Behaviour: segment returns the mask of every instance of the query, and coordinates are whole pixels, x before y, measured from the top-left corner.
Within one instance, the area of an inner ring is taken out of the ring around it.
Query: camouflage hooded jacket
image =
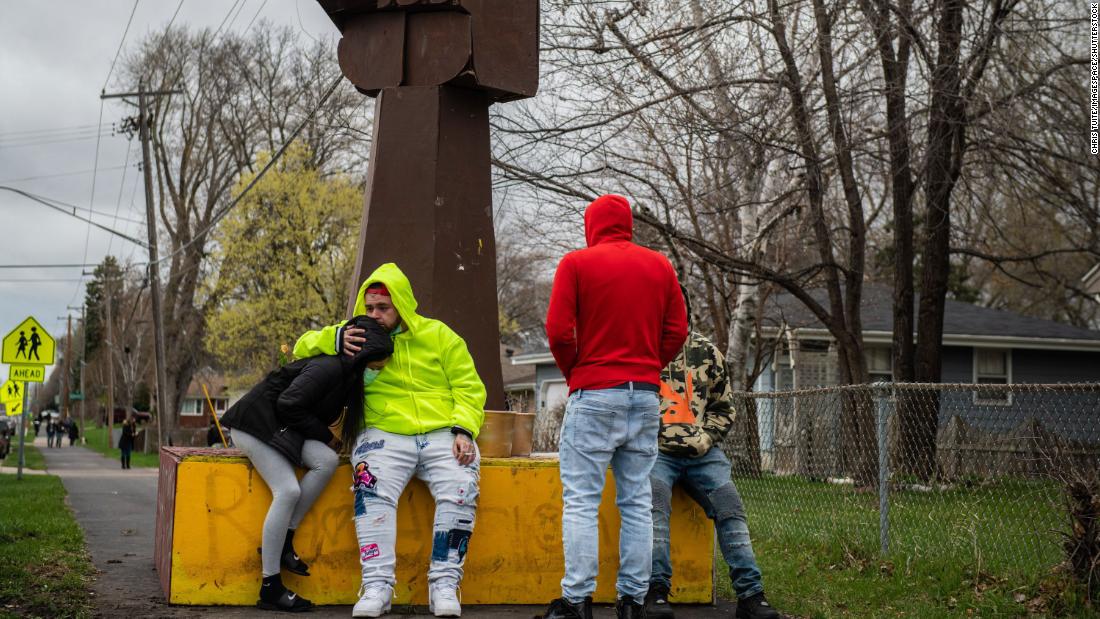
[[[692,331],[680,354],[662,371],[660,389],[662,418],[659,439],[659,450],[667,455],[679,457],[698,457],[706,454],[712,446],[721,442],[732,427],[734,413],[730,405],[730,390],[723,356],[716,347],[699,333]]]

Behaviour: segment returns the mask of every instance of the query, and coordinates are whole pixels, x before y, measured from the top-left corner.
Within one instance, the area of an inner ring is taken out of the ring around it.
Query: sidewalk
[[[171,606],[164,601],[153,562],[156,502],[157,470],[152,468],[121,470],[119,462],[78,446],[49,449],[43,436],[36,439],[35,444],[44,455],[49,473],[60,477],[68,493],[68,498],[78,522],[84,530],[88,549],[99,575],[93,586],[98,615],[104,617],[191,617],[200,616],[241,618],[286,616],[244,607],[217,607]],[[542,613],[543,606],[466,606],[462,617],[530,619]],[[717,606],[692,606],[677,608],[677,617],[682,619],[732,617],[734,609],[732,602]],[[351,617],[351,606],[328,606],[318,608],[307,616],[341,618]],[[417,614],[430,616],[426,607],[397,607],[390,616]],[[593,616],[603,618],[615,617],[614,608],[605,606],[597,609]]]
[[[14,475],[18,474],[19,468],[17,464],[13,466],[5,466],[0,459],[0,474],[10,474]],[[12,443],[10,447],[12,460],[16,460],[19,448],[18,437],[12,437]],[[23,467],[23,475],[43,475],[50,473],[44,470],[31,469]],[[33,435],[29,434],[25,438],[24,449],[29,445],[35,444]],[[45,446],[45,439],[43,439],[42,445]]]

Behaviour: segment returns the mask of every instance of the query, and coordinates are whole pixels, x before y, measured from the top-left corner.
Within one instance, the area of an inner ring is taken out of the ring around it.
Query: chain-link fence
[[[754,538],[778,545],[841,545],[863,555],[889,557],[894,563],[919,561],[947,565],[962,563],[1001,573],[1043,574],[1066,559],[1065,546],[1076,526],[1067,489],[1078,479],[1093,487],[1100,464],[1100,384],[1047,385],[879,384],[780,392],[736,394],[734,405],[741,411],[755,411],[755,424],[750,423],[730,444],[736,482],[745,502]]]

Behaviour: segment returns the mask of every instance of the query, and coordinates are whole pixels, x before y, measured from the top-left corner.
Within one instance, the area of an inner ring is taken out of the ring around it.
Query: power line
[[[53,178],[82,175],[92,173],[96,170],[89,169],[83,170],[41,175],[6,179],[0,179],[0,183],[5,183],[20,182]],[[129,167],[135,167],[128,165],[121,165],[102,168],[100,170],[106,171],[123,169]]]
[[[96,264],[86,264],[74,263],[72,264],[0,264],[0,269],[11,269],[34,268],[79,268],[96,267]]]
[[[126,39],[140,0],[134,0],[134,4],[107,75],[101,89],[101,94],[105,92]],[[100,149],[100,137],[97,136],[91,186],[91,193],[89,201],[89,211],[94,203],[98,168],[98,160]],[[136,243],[143,244],[132,237],[118,233],[110,228],[95,223],[88,219],[89,226],[86,233],[83,261],[87,261],[88,251],[90,242],[91,226],[95,225]],[[101,96],[100,100],[98,124],[102,134],[104,100]],[[80,292],[79,284],[68,304],[74,303]],[[82,284],[83,278],[82,274],[80,281]]]
[[[95,222],[90,219],[78,215],[74,212],[70,212],[48,201],[48,198],[43,198],[31,193],[16,188],[5,186],[0,186],[0,189],[7,190],[23,196],[70,216],[85,222],[89,225],[89,229],[93,226],[125,239],[138,245],[145,246],[145,243],[116,230]],[[87,245],[86,243],[83,261],[87,263]]]
[[[269,0],[264,0],[252,18],[246,26],[244,30],[245,32],[249,31],[253,24],[264,8]]]
[[[173,251],[161,257],[156,261],[158,264],[175,256],[206,235],[215,226],[243,199],[281,157],[304,128],[312,119],[339,85],[343,78],[342,74],[336,78],[314,108],[291,134],[280,148],[260,171],[236,197],[223,209],[216,214],[207,225],[193,235],[191,239]]]
[[[98,140],[103,137],[112,137],[116,134],[112,131],[85,135],[78,135],[46,139],[25,141],[14,143],[4,143],[0,142],[0,149],[7,149],[43,145],[84,141],[94,139]]]
[[[113,217],[129,223],[144,223],[144,221],[112,215],[108,212],[90,209],[38,194],[4,185],[0,185],[0,189],[14,192],[51,207],[64,213],[70,215],[74,215],[77,210],[86,212],[90,215],[97,215],[105,217]],[[65,209],[71,209],[71,212]]]
[[[170,20],[165,28],[165,31],[169,30],[174,23],[183,5],[184,0],[180,0]]]
[[[236,22],[244,8],[247,4],[248,0],[243,0],[240,5],[240,8],[237,9],[236,14],[234,14],[227,27],[227,32],[231,30],[233,26]]]
[[[110,68],[102,88],[103,91],[108,84],[122,49],[137,8],[139,0],[135,0],[128,20],[114,58],[111,63]]]
[[[123,196],[126,178],[126,174],[124,170],[120,184],[119,193],[112,222],[112,227],[116,226],[119,218],[119,212]],[[127,150],[124,161],[124,168],[128,163],[131,149],[133,142],[128,140]],[[109,240],[107,252],[109,254],[113,247],[113,236]]]
[[[17,136],[41,134],[66,133],[94,128],[98,125],[94,124],[86,124],[84,125],[75,125],[37,129],[29,129],[6,131],[0,131],[0,139],[6,139],[10,136]]]
[[[0,278],[0,283],[73,283],[82,281],[82,278],[53,278],[31,279],[20,279]]]

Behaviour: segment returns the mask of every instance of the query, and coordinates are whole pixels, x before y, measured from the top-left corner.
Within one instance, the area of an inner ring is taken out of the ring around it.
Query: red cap
[[[380,282],[376,282],[368,285],[365,293],[375,294],[388,297],[391,296],[388,290],[384,284]]]

